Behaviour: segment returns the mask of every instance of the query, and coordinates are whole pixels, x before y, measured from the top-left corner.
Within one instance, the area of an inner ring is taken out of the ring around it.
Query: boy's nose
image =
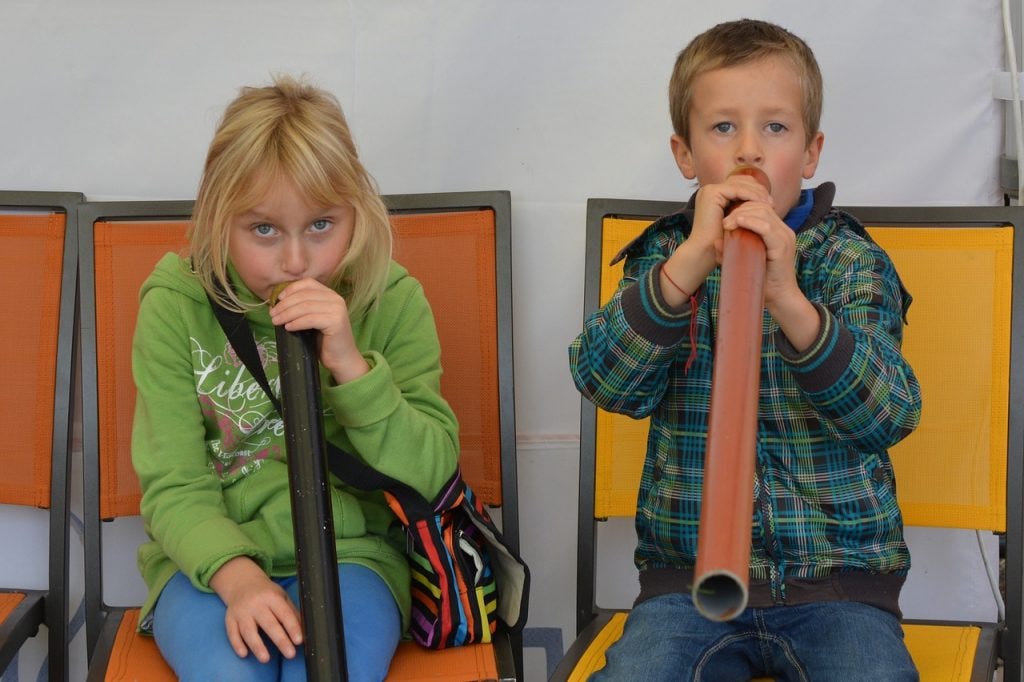
[[[755,165],[763,161],[763,152],[757,135],[749,133],[739,136],[735,157],[736,164],[750,164]]]

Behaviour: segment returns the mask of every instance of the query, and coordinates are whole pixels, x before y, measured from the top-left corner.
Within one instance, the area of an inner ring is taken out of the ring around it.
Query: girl
[[[329,93],[287,77],[263,88],[244,88],[227,109],[210,146],[188,237],[190,258],[167,254],[144,284],[132,353],[137,396],[132,458],[143,489],[141,508],[150,540],[139,549],[139,567],[150,591],[143,609],[142,629],[153,633],[161,652],[182,680],[305,680],[283,427],[269,399],[234,354],[216,320],[207,295],[247,316],[272,386],[279,386],[274,327],[318,330],[326,438],[431,499],[455,470],[458,455],[457,422],[439,391],[440,351],[432,316],[420,284],[392,260],[388,215],[357,153],[340,105]],[[332,499],[350,680],[382,680],[409,616],[409,576],[402,535],[380,493],[364,494],[333,478]],[[272,309],[265,303],[274,285],[290,281]]]

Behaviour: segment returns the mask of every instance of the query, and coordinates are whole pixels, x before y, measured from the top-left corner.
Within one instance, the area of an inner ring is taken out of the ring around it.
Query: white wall
[[[780,22],[806,39],[819,57],[826,83],[824,156],[816,179],[837,181],[839,204],[995,204],[1001,201],[996,165],[1002,148],[1003,110],[991,97],[991,75],[1004,64],[997,1],[737,1],[726,3],[673,0],[456,1],[328,0],[270,1],[8,0],[0,7],[0,189],[82,191],[91,199],[192,198],[208,140],[221,111],[240,85],[263,83],[274,72],[305,73],[340,97],[365,160],[385,193],[504,189],[512,192],[516,380],[523,505],[523,547],[536,575],[530,626],[562,627],[571,638],[576,457],[579,399],[567,375],[565,347],[581,326],[584,213],[587,197],[610,196],[683,200],[693,190],[676,171],[668,150],[667,80],[674,56],[695,34],[719,21],[750,15]],[[628,536],[615,556],[630,555]]]

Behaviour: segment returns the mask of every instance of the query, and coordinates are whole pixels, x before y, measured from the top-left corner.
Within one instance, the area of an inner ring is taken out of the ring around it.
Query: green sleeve
[[[137,392],[132,440],[132,460],[143,491],[141,510],[148,534],[195,585],[207,590],[210,577],[226,560],[239,555],[250,555],[266,569],[270,560],[229,516],[225,507],[220,480],[208,462],[204,419],[195,384],[188,307],[181,304],[183,297],[166,289],[151,289],[141,302],[133,344],[132,361]]]
[[[410,277],[398,291],[389,292],[379,314],[385,318],[386,333],[365,334],[360,346],[371,367],[370,372],[357,380],[329,388],[325,397],[355,451],[369,464],[381,472],[410,485],[430,500],[454,471],[458,458],[458,426],[455,415],[440,393],[441,353],[434,320],[421,286]]]

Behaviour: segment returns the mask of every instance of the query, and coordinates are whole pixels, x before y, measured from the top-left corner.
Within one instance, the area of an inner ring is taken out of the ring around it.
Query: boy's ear
[[[697,177],[694,164],[692,158],[692,154],[688,145],[679,134],[673,134],[670,139],[670,145],[673,155],[678,167],[685,178],[691,180]]]
[[[809,179],[814,176],[820,157],[824,140],[824,134],[820,131],[814,135],[805,152],[805,162],[802,173],[803,179]]]

